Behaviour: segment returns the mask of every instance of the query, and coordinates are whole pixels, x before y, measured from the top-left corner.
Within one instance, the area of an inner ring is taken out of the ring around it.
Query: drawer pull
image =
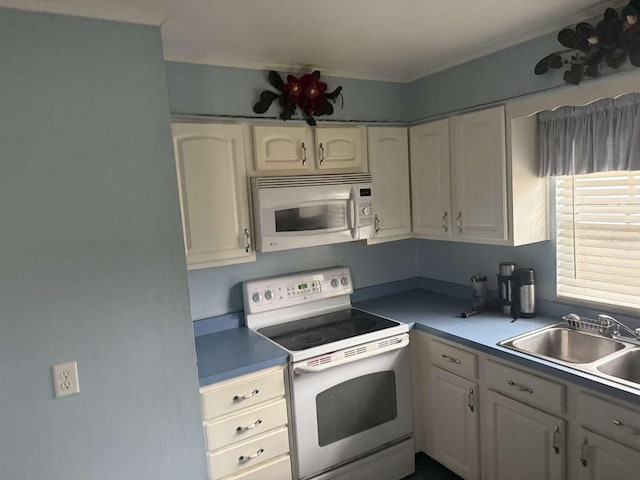
[[[238,433],[246,431],[251,430],[257,427],[262,423],[262,419],[258,419],[257,421],[253,423],[246,426],[239,426],[235,429]]]
[[[560,427],[556,424],[554,428],[552,446],[554,451],[556,455],[560,454],[559,439],[560,431]]]
[[[614,418],[613,423],[613,424],[622,429],[634,435],[640,435],[640,431],[636,428],[625,425],[622,421],[615,419]]]
[[[442,358],[452,363],[455,363],[459,365],[461,364],[461,361],[459,359],[449,356],[448,355],[443,353],[442,355],[441,353]]]
[[[518,390],[523,392],[534,393],[533,389],[525,385],[519,384],[509,379],[508,383],[509,385]]]
[[[588,442],[586,437],[582,437],[581,445],[580,458],[581,463],[583,467],[587,467],[588,463],[586,457],[586,449]]]
[[[238,461],[242,463],[249,461],[258,457],[264,452],[264,448],[260,448],[260,449],[253,453],[247,456],[243,455],[238,458]]]
[[[234,401],[238,401],[245,400],[249,399],[255,396],[259,393],[259,389],[256,389],[251,392],[247,394],[243,395],[235,395],[233,398]]]

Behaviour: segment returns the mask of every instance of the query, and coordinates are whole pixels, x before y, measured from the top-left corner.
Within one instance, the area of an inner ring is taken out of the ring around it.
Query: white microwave
[[[328,175],[274,177],[258,177],[251,180],[257,251],[267,252],[365,239],[373,236],[373,194],[370,174],[339,174]]]

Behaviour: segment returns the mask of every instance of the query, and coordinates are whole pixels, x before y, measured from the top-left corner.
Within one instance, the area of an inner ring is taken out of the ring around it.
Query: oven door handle
[[[409,335],[405,333],[399,341],[383,348],[365,352],[348,357],[339,359],[340,360],[325,363],[316,366],[294,365],[293,370],[295,374],[305,374],[316,373],[346,364],[358,361],[362,359],[382,354],[407,347],[409,344]]]

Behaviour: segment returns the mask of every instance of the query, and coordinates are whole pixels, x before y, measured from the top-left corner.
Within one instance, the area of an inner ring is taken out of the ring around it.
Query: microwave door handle
[[[347,206],[348,212],[348,226],[351,232],[352,239],[357,239],[358,233],[358,220],[356,208],[355,189],[351,188]]]

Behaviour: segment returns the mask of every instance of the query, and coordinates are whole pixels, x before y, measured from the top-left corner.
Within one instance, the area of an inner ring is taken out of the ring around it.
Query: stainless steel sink
[[[635,388],[640,390],[640,346],[631,342],[627,342],[617,337],[613,339],[596,334],[568,328],[564,323],[560,323],[499,342],[498,345],[540,358]]]
[[[608,376],[617,378],[636,385],[640,385],[640,348],[636,349],[631,349],[619,355],[613,357],[596,365],[596,370]]]
[[[552,327],[517,338],[501,344],[521,351],[569,363],[590,363],[625,348],[624,344],[618,341],[563,327]]]

